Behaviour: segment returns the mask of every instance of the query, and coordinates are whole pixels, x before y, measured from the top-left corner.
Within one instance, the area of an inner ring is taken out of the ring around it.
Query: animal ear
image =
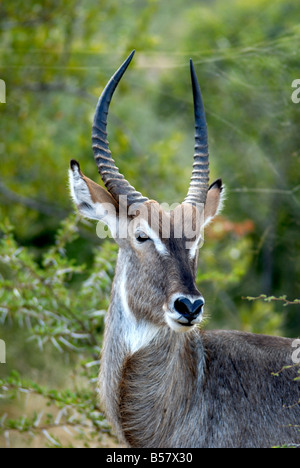
[[[222,185],[222,180],[218,179],[211,184],[208,190],[204,210],[204,227],[221,211],[223,205],[224,197],[224,188]]]
[[[87,218],[101,221],[107,225],[111,231],[113,235],[116,230],[116,225],[118,217],[119,207],[117,203],[107,190],[106,190],[87,177],[82,173],[78,162],[74,160],[70,161],[69,180],[71,196],[80,214]]]

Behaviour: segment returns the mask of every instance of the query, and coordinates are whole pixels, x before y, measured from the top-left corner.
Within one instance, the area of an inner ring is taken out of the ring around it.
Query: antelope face
[[[180,331],[187,330],[200,322],[202,318],[204,301],[195,284],[198,245],[201,240],[200,214],[194,206],[181,204],[170,212],[165,211],[157,202],[147,201],[139,210],[139,214],[131,222],[127,242],[121,242],[121,247],[124,251],[126,273],[123,281],[126,281],[126,300],[130,310],[136,314],[136,318],[145,320],[159,326],[169,325],[173,330]],[[199,224],[198,229],[195,221],[198,216]]]
[[[70,183],[72,197],[81,214],[89,218],[104,221],[109,227],[113,236],[120,246],[116,277],[119,283],[120,293],[123,309],[134,315],[136,320],[145,320],[157,326],[167,326],[176,331],[185,331],[200,323],[203,316],[204,300],[195,283],[199,245],[203,240],[203,227],[217,214],[221,201],[222,184],[220,178],[209,187],[208,181],[209,167],[206,122],[200,90],[192,62],[191,67],[195,120],[195,150],[192,176],[190,186],[184,202],[171,211],[166,210],[156,202],[147,199],[134,189],[120,173],[111,157],[106,136],[107,115],[110,102],[117,85],[132,59],[132,53],[107,84],[98,102],[94,119],[92,140],[95,159],[106,190],[83,175],[77,162],[71,160]]]

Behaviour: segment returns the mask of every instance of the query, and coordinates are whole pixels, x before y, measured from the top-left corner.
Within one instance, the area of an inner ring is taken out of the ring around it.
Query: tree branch
[[[21,204],[31,209],[39,212],[47,216],[56,217],[63,219],[70,214],[70,211],[64,209],[44,201],[40,201],[26,197],[15,192],[4,185],[0,178],[0,194],[10,202],[15,203]]]
[[[283,306],[292,305],[299,305],[300,303],[300,299],[289,300],[285,298],[287,297],[285,296],[276,297],[274,296],[268,296],[264,294],[262,294],[256,297],[246,296],[248,297],[243,297],[241,298],[250,301],[263,300],[266,302],[275,302],[275,301],[279,302],[283,302]]]

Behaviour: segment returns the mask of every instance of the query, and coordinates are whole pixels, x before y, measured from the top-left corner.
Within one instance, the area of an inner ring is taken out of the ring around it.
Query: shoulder
[[[214,330],[210,331],[202,331],[200,332],[204,348],[209,359],[215,358],[219,359],[228,356],[232,359],[239,360],[261,361],[261,360],[281,363],[284,365],[292,364],[292,356],[294,349],[292,345],[293,339],[281,337],[229,330]]]

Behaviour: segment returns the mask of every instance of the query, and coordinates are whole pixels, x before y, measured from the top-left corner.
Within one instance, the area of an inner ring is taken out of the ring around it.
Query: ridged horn
[[[209,184],[209,161],[208,144],[207,127],[204,108],[200,88],[192,60],[190,60],[190,66],[194,105],[195,127],[195,144],[193,168],[189,190],[184,202],[187,203],[205,203]]]
[[[107,139],[107,134],[106,130],[107,124],[107,117],[110,103],[115,90],[132,59],[135,52],[134,49],[129,56],[111,78],[104,89],[98,101],[94,117],[92,132],[92,144],[94,156],[98,169],[100,175],[107,189],[116,201],[119,202],[119,195],[127,195],[127,202],[128,206],[134,203],[142,203],[149,200],[133,188],[120,172],[111,156]]]

